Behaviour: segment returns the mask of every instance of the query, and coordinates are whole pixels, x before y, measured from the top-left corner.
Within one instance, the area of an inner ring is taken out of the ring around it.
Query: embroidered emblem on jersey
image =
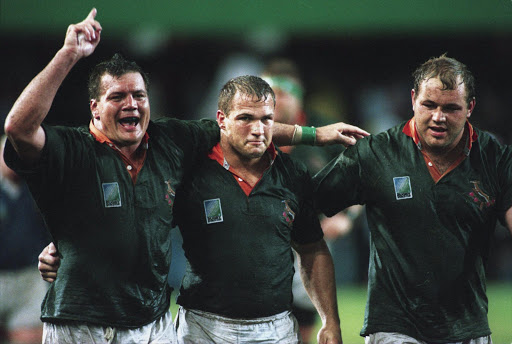
[[[284,205],[284,210],[282,214],[282,215],[290,228],[293,226],[293,222],[295,218],[295,214],[293,210],[290,207],[287,200],[283,200],[282,202]]]
[[[216,199],[204,200],[204,211],[205,209],[206,220],[207,224],[217,223],[219,222],[223,222],[223,216],[221,206],[221,202],[219,198]]]
[[[166,193],[165,198],[167,201],[169,206],[172,208],[173,206],[174,201],[175,197],[175,192],[172,187],[171,184],[171,179],[164,181],[167,186],[167,190]]]
[[[117,182],[114,182],[110,183],[102,183],[103,193],[105,206],[106,208],[115,207],[121,207],[121,199],[119,186]]]
[[[409,176],[404,176],[402,177],[394,177],[393,180],[396,198],[398,200],[408,199],[412,198],[412,190]]]
[[[495,204],[495,198],[493,198],[485,193],[480,187],[480,181],[470,181],[471,184],[473,184],[473,189],[468,194],[468,195],[473,201],[474,202],[478,204],[480,210],[481,210],[485,207],[489,207]]]

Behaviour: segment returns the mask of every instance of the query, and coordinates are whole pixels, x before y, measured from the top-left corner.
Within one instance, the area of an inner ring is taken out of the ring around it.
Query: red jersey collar
[[[406,124],[403,129],[403,133],[412,138],[417,146],[421,151],[421,143],[416,129],[415,120],[413,116]],[[467,119],[466,124],[469,130],[469,138],[468,143],[463,153],[467,156],[472,148],[472,143],[476,141],[479,135],[474,131],[474,129]]]
[[[216,161],[226,169],[229,170],[229,165],[226,160],[225,161],[224,155],[219,142],[213,147],[211,151],[208,155],[209,158]],[[272,165],[278,153],[273,143],[271,143],[267,149],[266,153],[271,157],[271,163]]]

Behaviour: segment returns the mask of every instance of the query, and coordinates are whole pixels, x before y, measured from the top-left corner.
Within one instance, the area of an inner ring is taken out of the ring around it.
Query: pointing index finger
[[[92,9],[89,14],[88,13],[87,19],[92,19],[93,21],[97,13],[97,9],[96,8],[92,8]]]

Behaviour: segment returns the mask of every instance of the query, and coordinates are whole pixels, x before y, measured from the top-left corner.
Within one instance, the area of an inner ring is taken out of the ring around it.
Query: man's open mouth
[[[126,117],[119,120],[120,124],[124,126],[135,126],[139,123],[140,119],[137,117]]]

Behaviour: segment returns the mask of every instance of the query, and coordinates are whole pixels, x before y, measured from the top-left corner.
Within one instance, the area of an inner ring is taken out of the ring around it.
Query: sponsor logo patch
[[[396,198],[398,200],[400,200],[412,198],[412,190],[409,176],[404,176],[402,177],[394,177],[393,180]]]
[[[104,202],[106,208],[115,207],[121,207],[121,199],[119,186],[117,182],[113,182],[111,183],[102,183]]]
[[[204,207],[206,219],[207,224],[217,223],[219,222],[223,222],[223,216],[221,206],[221,202],[219,198],[216,199],[204,200]]]

